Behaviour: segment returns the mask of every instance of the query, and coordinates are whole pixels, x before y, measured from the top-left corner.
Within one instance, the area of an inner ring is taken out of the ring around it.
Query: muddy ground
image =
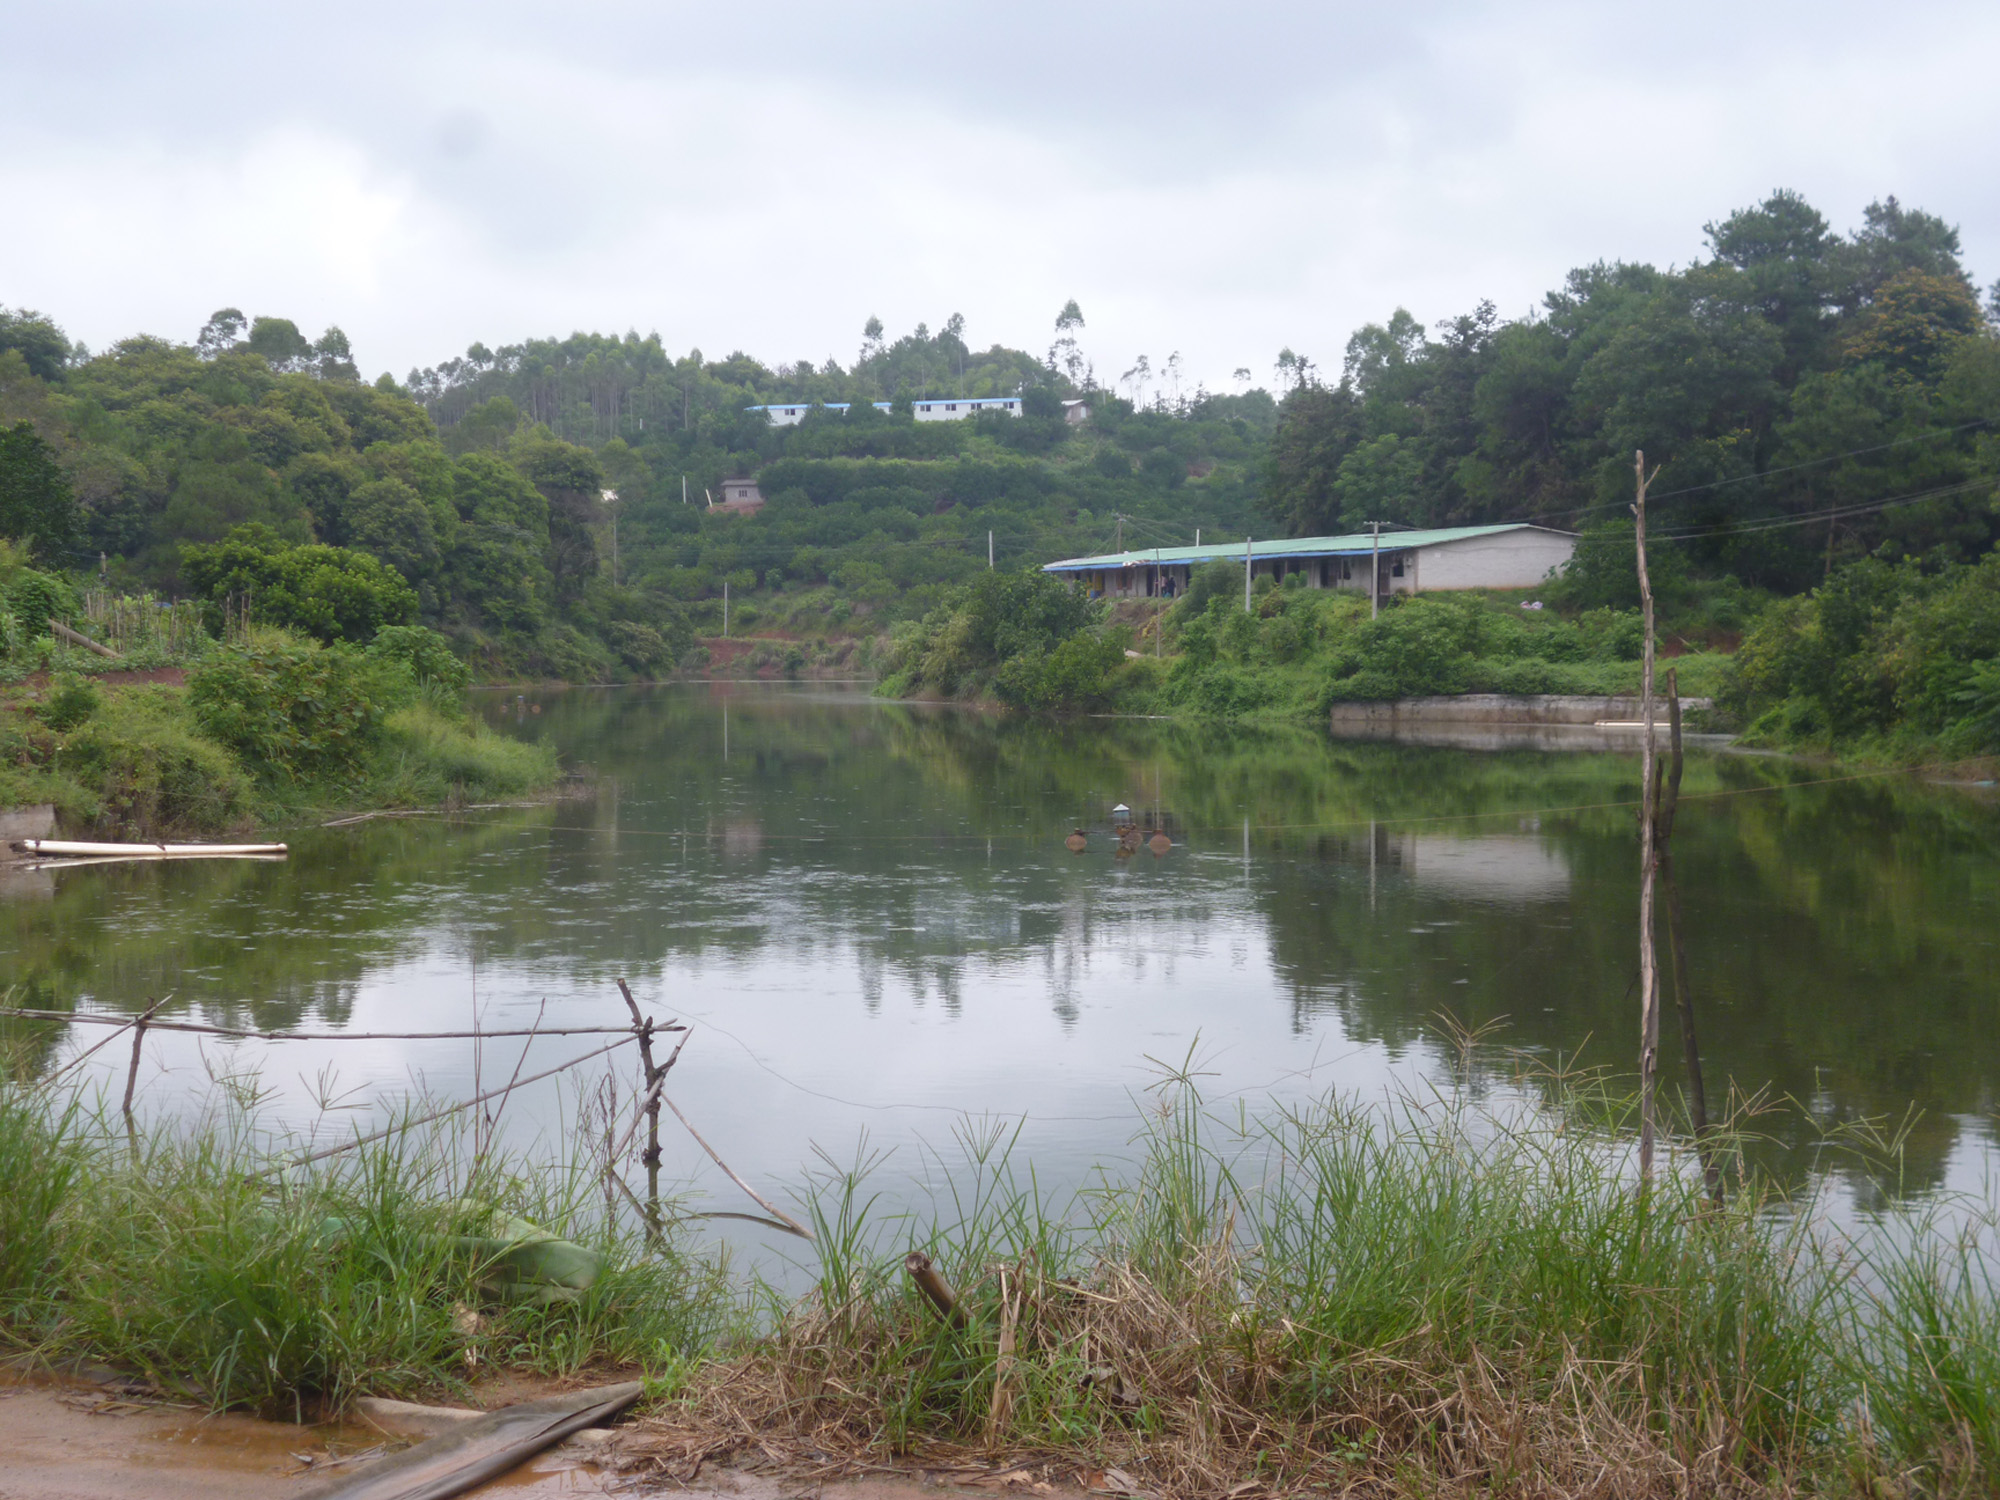
[[[0,1373],[0,1500],[283,1500],[400,1443],[361,1421],[304,1426],[163,1403],[149,1393],[111,1381]],[[467,1493],[477,1496],[520,1496],[670,1493],[723,1500],[789,1500],[801,1487],[780,1477],[706,1468],[695,1488],[608,1472],[591,1461],[591,1443],[575,1440],[544,1452],[511,1473]],[[812,1485],[816,1500],[939,1500],[994,1492],[945,1489],[911,1478],[883,1477]],[[543,1392],[524,1388],[483,1391],[485,1405],[499,1407]]]

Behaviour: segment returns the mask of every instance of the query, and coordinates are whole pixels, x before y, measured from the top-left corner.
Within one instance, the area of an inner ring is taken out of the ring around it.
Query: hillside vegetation
[[[1738,678],[1719,661],[1687,663],[1775,743],[1959,748],[1989,741],[1987,687],[2000,647],[1975,568],[2000,539],[2000,339],[1946,221],[1885,198],[1843,235],[1798,195],[1782,192],[1707,226],[1707,253],[1682,269],[1606,261],[1571,271],[1529,316],[1503,321],[1490,303],[1430,328],[1403,308],[1349,339],[1337,377],[1291,349],[1278,355],[1274,395],[1237,370],[1235,395],[1191,383],[1178,355],[1100,379],[1077,304],[1061,309],[1047,352],[970,344],[962,317],[893,338],[871,317],[854,362],[671,355],[657,333],[531,339],[364,384],[338,328],[309,341],[287,320],[222,309],[190,344],[139,336],[92,356],[39,314],[0,312],[0,534],[30,541],[39,573],[124,596],[196,597],[211,634],[232,618],[364,647],[383,624],[432,628],[483,678],[632,679],[689,669],[884,674],[901,690],[984,693],[1026,706],[1145,705],[1171,711],[1294,711],[1410,685],[1621,684],[1635,594],[1629,508],[1635,450],[1652,474],[1653,576],[1672,650],[1728,654],[1747,633],[1756,645]],[[1068,636],[998,636],[980,622],[1014,596],[979,575],[1031,571],[1056,556],[1240,535],[1531,520],[1580,532],[1576,563],[1542,599],[1560,620],[1423,600],[1361,630],[1343,602],[1264,599],[1249,622],[1090,618],[1061,626],[1093,640],[1053,662]],[[917,423],[915,398],[1018,394],[1025,415]],[[755,477],[768,503],[755,515],[711,507],[723,479]],[[776,429],[754,407],[804,404],[804,422]],[[22,631],[41,631],[40,597],[12,611]],[[1175,664],[1124,667],[1135,641]],[[1082,398],[1090,420],[1065,422],[1063,401]]]

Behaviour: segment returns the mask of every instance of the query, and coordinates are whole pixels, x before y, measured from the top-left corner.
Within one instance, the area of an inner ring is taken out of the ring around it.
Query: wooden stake
[[[165,1001],[155,1001],[134,1022],[132,1052],[122,1106],[131,1151],[136,1160],[140,1151],[133,1106],[137,1075],[140,1065],[143,1039],[149,1020]]]
[[[1690,1116],[1709,1196],[1719,1207],[1722,1201],[1721,1173],[1712,1146],[1684,938],[1684,931],[1672,850],[1683,767],[1682,721],[1676,670],[1669,667],[1667,677],[1670,736],[1669,761],[1662,794],[1655,796],[1655,817],[1659,871],[1665,887],[1671,969],[1688,1083]]]
[[[646,1111],[648,1123],[648,1144],[641,1158],[648,1175],[648,1221],[656,1235],[659,1230],[658,1201],[659,1170],[662,1157],[659,1139],[660,1098],[661,1084],[667,1069],[655,1067],[651,1043],[654,1026],[651,1018],[643,1017],[625,979],[619,978],[616,982],[634,1020],[648,1092]],[[673,1057],[680,1055],[677,1047]]]
[[[1634,502],[1636,563],[1644,626],[1642,672],[1641,880],[1639,930],[1641,1013],[1639,1170],[1643,1189],[1652,1176],[1657,1122],[1656,1080],[1659,1027],[1658,1004],[1658,966],[1654,940],[1655,830],[1652,794],[1656,761],[1654,682],[1655,648],[1655,618],[1646,554],[1645,503],[1648,483],[1643,452],[1635,451],[1636,497]]]

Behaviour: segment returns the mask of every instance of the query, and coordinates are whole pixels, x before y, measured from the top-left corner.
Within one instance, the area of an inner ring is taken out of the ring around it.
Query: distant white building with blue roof
[[[910,403],[916,422],[930,422],[964,420],[983,412],[993,412],[1008,416],[1021,416],[1020,397],[952,397],[914,400]],[[789,403],[749,406],[745,411],[765,413],[772,426],[783,427],[798,424],[811,408],[812,402]],[[845,414],[852,403],[823,403],[824,409]],[[888,412],[893,405],[888,400],[871,403],[878,411]]]
[[[1457,589],[1513,589],[1537,587],[1570,561],[1577,541],[1573,534],[1525,522],[1496,525],[1219,543],[1205,546],[1147,549],[1061,560],[1044,565],[1043,571],[1074,580],[1095,598],[1174,597],[1186,588],[1193,569],[1218,560],[1244,566],[1247,554],[1252,578],[1304,576],[1305,587],[1367,591],[1372,572],[1378,596]]]

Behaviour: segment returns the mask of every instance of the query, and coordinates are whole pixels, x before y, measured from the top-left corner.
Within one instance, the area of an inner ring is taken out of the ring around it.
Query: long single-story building
[[[1568,563],[1576,547],[1574,534],[1526,523],[1496,525],[1283,539],[1142,550],[1062,560],[1044,565],[1043,571],[1074,580],[1098,598],[1174,597],[1185,589],[1193,569],[1218,560],[1243,567],[1247,553],[1253,578],[1303,575],[1308,588],[1368,591],[1372,560],[1377,595],[1477,588],[1534,588]]]
[[[1021,416],[1020,397],[949,397],[918,399],[910,402],[914,419],[919,422],[965,420],[986,411],[1011,416]],[[809,402],[788,403],[745,407],[746,412],[764,412],[772,426],[783,427],[799,424],[810,409]],[[824,403],[826,410],[845,414],[851,403]],[[890,412],[893,403],[886,401],[870,403],[879,411]]]

